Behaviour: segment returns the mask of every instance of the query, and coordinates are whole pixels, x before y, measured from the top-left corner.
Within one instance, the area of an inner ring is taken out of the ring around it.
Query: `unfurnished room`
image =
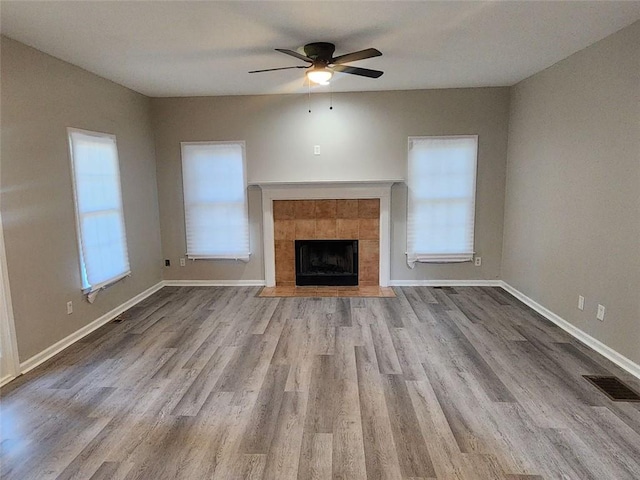
[[[640,1],[60,1],[0,0],[0,478],[8,480],[259,480],[640,480]]]

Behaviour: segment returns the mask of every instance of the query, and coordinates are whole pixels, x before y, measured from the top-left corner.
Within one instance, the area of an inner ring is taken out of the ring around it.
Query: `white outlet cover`
[[[475,257],[475,266],[481,266],[482,262],[482,258],[478,256],[479,257]]]
[[[581,295],[579,295],[578,298],[578,309],[580,310],[584,310],[584,306],[585,298]]]
[[[602,305],[598,304],[597,314],[596,317],[597,319],[602,321],[604,320],[605,312],[605,307]]]

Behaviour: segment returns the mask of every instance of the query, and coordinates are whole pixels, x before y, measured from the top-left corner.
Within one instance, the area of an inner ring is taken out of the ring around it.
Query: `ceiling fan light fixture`
[[[314,83],[321,85],[329,85],[329,80],[333,77],[333,72],[325,67],[318,68],[314,67],[311,69],[307,70],[306,75],[309,80]]]

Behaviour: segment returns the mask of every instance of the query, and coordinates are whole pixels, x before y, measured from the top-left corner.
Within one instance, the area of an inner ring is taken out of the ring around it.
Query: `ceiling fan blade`
[[[304,61],[307,62],[311,63],[314,61],[313,60],[306,56],[299,53],[298,52],[286,49],[274,49],[277,51],[294,57]]]
[[[377,78],[381,76],[384,72],[376,70],[361,68],[357,67],[338,65],[332,67],[334,71],[362,76],[372,78]]]
[[[331,64],[340,64],[380,56],[383,54],[375,48],[370,48],[364,50],[358,51],[336,57],[331,60]]]
[[[266,69],[250,71],[247,73],[257,73],[273,71],[289,69],[293,69],[308,68],[307,66],[292,66],[288,67],[282,67],[278,68]]]

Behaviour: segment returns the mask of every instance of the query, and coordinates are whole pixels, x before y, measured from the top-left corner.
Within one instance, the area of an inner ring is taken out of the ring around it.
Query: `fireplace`
[[[338,240],[295,240],[296,286],[358,286],[358,240]]]
[[[259,183],[262,193],[265,284],[269,286],[295,287],[296,283],[295,240],[307,239],[314,240],[358,239],[358,286],[388,286],[390,270],[390,198],[392,181],[367,182],[271,183]]]

